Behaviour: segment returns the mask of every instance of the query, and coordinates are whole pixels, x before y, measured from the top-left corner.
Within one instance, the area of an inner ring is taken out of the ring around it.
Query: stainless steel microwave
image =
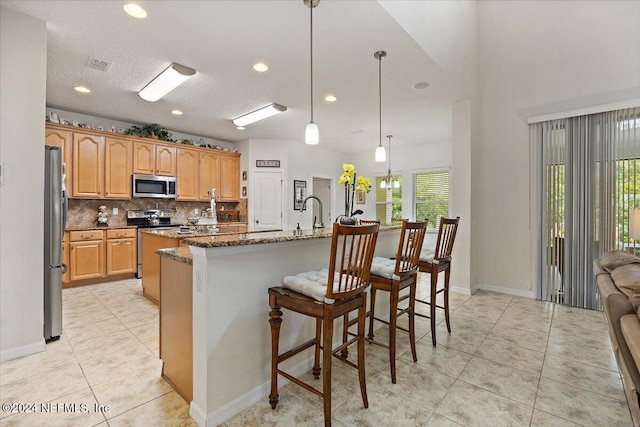
[[[155,198],[176,199],[176,178],[168,176],[159,176],[139,174],[133,174],[132,179],[132,196],[138,198]]]

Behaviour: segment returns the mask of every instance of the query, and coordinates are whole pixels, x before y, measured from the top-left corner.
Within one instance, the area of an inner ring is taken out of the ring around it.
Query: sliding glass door
[[[640,208],[640,108],[636,108],[538,123],[531,126],[531,144],[537,163],[539,210],[539,282],[538,297],[543,300],[579,307],[599,309],[600,305],[592,270],[593,260],[612,250],[636,250],[636,242],[629,238],[629,216],[631,209]]]

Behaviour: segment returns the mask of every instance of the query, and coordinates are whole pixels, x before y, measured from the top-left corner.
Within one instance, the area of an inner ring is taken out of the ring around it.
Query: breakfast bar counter
[[[269,392],[271,347],[268,319],[269,309],[267,288],[279,285],[282,277],[329,266],[331,228],[316,230],[286,231],[193,237],[185,238],[182,243],[188,245],[192,255],[192,317],[193,383],[190,415],[201,426],[218,425],[261,399],[266,399]],[[285,312],[279,341],[283,348],[292,348],[315,334],[315,322],[296,313]],[[397,250],[400,226],[383,226],[378,234],[375,256],[392,256]],[[303,352],[283,363],[283,369],[296,375],[306,372],[312,365],[312,352]],[[162,257],[175,263],[189,262],[188,258],[178,255],[176,251],[160,251]],[[376,303],[382,313],[387,300],[381,294]],[[341,324],[337,322],[335,336],[340,338]]]

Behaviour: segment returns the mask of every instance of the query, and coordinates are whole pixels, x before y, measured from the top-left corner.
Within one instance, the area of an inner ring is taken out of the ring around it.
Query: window
[[[376,177],[375,187],[376,201],[376,219],[380,221],[381,224],[391,224],[393,219],[402,219],[402,176],[394,176],[391,189],[381,188],[381,183],[384,177]]]
[[[414,202],[415,220],[422,220],[426,218],[429,219],[428,230],[438,230],[440,218],[449,216],[449,179],[450,175],[449,171],[436,171],[434,172],[423,172],[414,174]]]

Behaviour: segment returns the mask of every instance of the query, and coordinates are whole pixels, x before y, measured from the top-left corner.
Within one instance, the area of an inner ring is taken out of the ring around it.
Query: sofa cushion
[[[630,353],[637,367],[640,363],[640,321],[637,315],[629,314],[624,316],[620,320],[620,324],[621,330]]]
[[[640,258],[633,255],[627,252],[623,251],[612,251],[603,255],[600,259],[601,266],[607,271],[611,272],[621,266],[634,263],[640,263]]]
[[[611,272],[611,276],[617,288],[629,298],[635,294],[640,293],[640,264],[626,264],[617,268]]]
[[[638,308],[640,307],[640,294],[634,294],[628,298],[635,311],[638,312]]]

